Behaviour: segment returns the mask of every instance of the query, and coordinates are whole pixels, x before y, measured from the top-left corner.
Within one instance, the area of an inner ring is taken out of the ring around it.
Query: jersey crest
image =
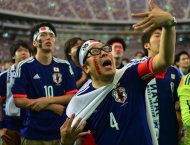
[[[112,95],[114,98],[116,102],[123,103],[125,102],[127,98],[127,95],[125,89],[126,88],[120,87],[118,88],[117,88],[112,91]]]
[[[62,81],[62,74],[60,73],[55,73],[51,76],[53,77],[53,81],[57,84],[60,84]]]

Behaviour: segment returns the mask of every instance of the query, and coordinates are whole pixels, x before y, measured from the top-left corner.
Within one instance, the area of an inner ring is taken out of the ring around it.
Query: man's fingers
[[[153,24],[151,25],[142,31],[145,33],[148,32],[153,29],[155,28],[155,24]]]
[[[2,138],[5,142],[11,142],[12,141],[11,137],[7,135],[3,135]]]
[[[147,18],[142,21],[138,23],[133,25],[133,28],[136,29],[144,28],[144,26],[150,25],[151,22],[151,18],[149,17]]]
[[[155,5],[154,4],[152,0],[148,0],[148,4],[151,10],[153,9]]]
[[[67,127],[69,127],[70,128],[75,117],[75,113],[74,115],[73,113],[68,121]]]
[[[64,122],[60,128],[61,131],[63,128],[66,128],[69,120],[69,118],[67,118],[65,122]]]
[[[75,131],[76,136],[78,136],[78,134],[82,133],[83,130],[86,124],[86,121],[83,121],[80,125]]]
[[[88,132],[82,132],[78,134],[77,138],[85,136],[90,134],[89,130]]]
[[[133,17],[139,18],[146,17],[147,17],[149,13],[147,12],[143,13],[134,13],[130,15]]]
[[[77,128],[81,128],[80,127],[79,125],[82,119],[83,118],[79,118],[73,126],[72,128],[72,132],[74,132]]]

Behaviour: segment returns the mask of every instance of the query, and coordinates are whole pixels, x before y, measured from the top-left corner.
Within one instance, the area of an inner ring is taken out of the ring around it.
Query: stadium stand
[[[131,13],[140,12],[148,10],[147,0],[53,0],[55,1],[37,0],[0,0],[0,37],[1,35],[0,44],[0,57],[1,61],[9,59],[8,52],[9,45],[16,39],[24,39],[28,40],[29,32],[30,27],[37,23],[39,23],[42,21],[48,21],[52,23],[56,28],[58,32],[58,42],[56,48],[55,55],[59,57],[63,57],[64,56],[62,48],[65,41],[72,37],[79,36],[84,39],[93,38],[106,42],[108,38],[115,36],[119,36],[126,40],[127,45],[126,57],[131,58],[137,50],[141,49],[140,38],[141,32],[133,31],[131,26],[137,21],[131,17]],[[178,22],[177,27],[177,52],[184,49],[189,52],[190,46],[190,0],[155,0],[156,4],[168,11],[169,11],[176,17]]]

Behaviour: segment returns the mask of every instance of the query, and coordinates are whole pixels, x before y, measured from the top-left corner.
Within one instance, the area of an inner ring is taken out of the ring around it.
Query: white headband
[[[33,41],[35,41],[39,34],[39,33],[44,32],[48,32],[54,34],[55,37],[55,34],[49,27],[45,26],[42,27],[40,27],[38,31],[36,31],[33,37]]]
[[[92,44],[100,43],[102,43],[94,40],[89,40],[84,43],[83,44],[80,49],[79,54],[79,62],[81,66],[83,66],[83,62],[86,55],[89,49]]]

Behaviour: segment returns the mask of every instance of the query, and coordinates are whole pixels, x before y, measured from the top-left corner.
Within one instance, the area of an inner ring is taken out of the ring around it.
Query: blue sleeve
[[[6,127],[5,122],[5,120],[3,118],[5,118],[5,115],[3,102],[5,101],[6,97],[6,90],[7,90],[6,86],[7,82],[6,83],[7,79],[7,72],[3,72],[5,73],[0,74],[0,97],[1,105],[0,103],[1,110],[0,111],[2,112],[0,112],[2,116],[3,117],[2,119],[4,120],[0,121],[0,128],[5,128]]]
[[[75,79],[73,71],[70,65],[71,64],[67,64],[66,69],[65,68],[66,73],[64,74],[66,74],[65,81],[66,79],[66,84],[67,84],[65,89],[65,93],[68,94],[76,93],[77,92],[77,88]]]
[[[23,65],[19,67],[18,67],[16,71],[16,76],[14,84],[12,88],[13,97],[16,98],[26,98],[27,96],[27,90],[26,92],[27,88],[27,83],[28,85],[27,81],[27,77],[26,77],[27,75],[25,69],[26,69],[24,65]]]

